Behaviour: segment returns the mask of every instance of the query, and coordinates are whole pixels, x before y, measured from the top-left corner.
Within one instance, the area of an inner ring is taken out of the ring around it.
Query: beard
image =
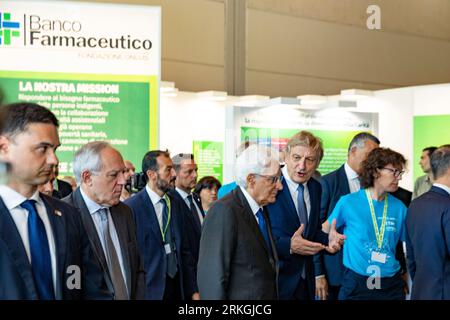
[[[158,189],[165,193],[167,193],[167,192],[175,187],[175,178],[171,179],[170,182],[164,181],[166,180],[161,179],[159,174],[157,174],[157,178],[156,185]]]

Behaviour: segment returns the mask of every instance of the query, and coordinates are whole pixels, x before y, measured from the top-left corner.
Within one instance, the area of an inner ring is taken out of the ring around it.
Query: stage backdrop
[[[0,97],[3,103],[22,101],[36,102],[49,108],[56,114],[60,122],[60,132],[61,146],[57,153],[60,160],[60,175],[72,174],[71,163],[74,151],[81,145],[94,140],[107,140],[123,153],[124,159],[129,159],[139,168],[144,152],[158,147],[159,136],[159,90],[161,51],[161,7],[101,4],[59,1],[1,1],[0,6]]]

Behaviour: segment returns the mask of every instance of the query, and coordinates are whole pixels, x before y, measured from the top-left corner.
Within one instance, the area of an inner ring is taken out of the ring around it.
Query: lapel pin
[[[55,210],[54,213],[55,214],[60,217],[62,216],[62,212],[58,210]]]

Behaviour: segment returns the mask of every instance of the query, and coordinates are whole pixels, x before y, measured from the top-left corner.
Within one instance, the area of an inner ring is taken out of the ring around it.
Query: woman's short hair
[[[374,148],[369,154],[366,160],[362,161],[362,172],[360,175],[360,183],[362,188],[372,187],[376,178],[378,175],[378,170],[384,168],[389,164],[393,165],[396,169],[403,169],[406,163],[406,160],[403,155],[399,153],[388,148]]]
[[[212,176],[204,176],[198,181],[195,187],[193,192],[199,195],[200,195],[200,192],[204,189],[212,189],[215,187],[218,189],[216,190],[220,189],[221,185],[220,181],[214,177]]]

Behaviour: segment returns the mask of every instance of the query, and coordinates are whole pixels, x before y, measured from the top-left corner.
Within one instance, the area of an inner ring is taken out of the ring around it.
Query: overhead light
[[[299,106],[301,103],[300,99],[289,97],[277,97],[268,100],[262,101],[262,106],[270,107],[277,106]]]
[[[161,81],[160,90],[161,96],[166,97],[173,97],[177,96],[179,90],[177,89],[179,88],[175,88],[175,82]]]
[[[353,100],[364,99],[369,97],[373,97],[373,91],[360,89],[347,89],[345,90],[341,90],[340,95],[345,98],[349,100]]]
[[[216,101],[225,101],[227,98],[227,93],[222,91],[205,91],[201,92],[198,92],[197,95],[198,98],[207,100]]]

